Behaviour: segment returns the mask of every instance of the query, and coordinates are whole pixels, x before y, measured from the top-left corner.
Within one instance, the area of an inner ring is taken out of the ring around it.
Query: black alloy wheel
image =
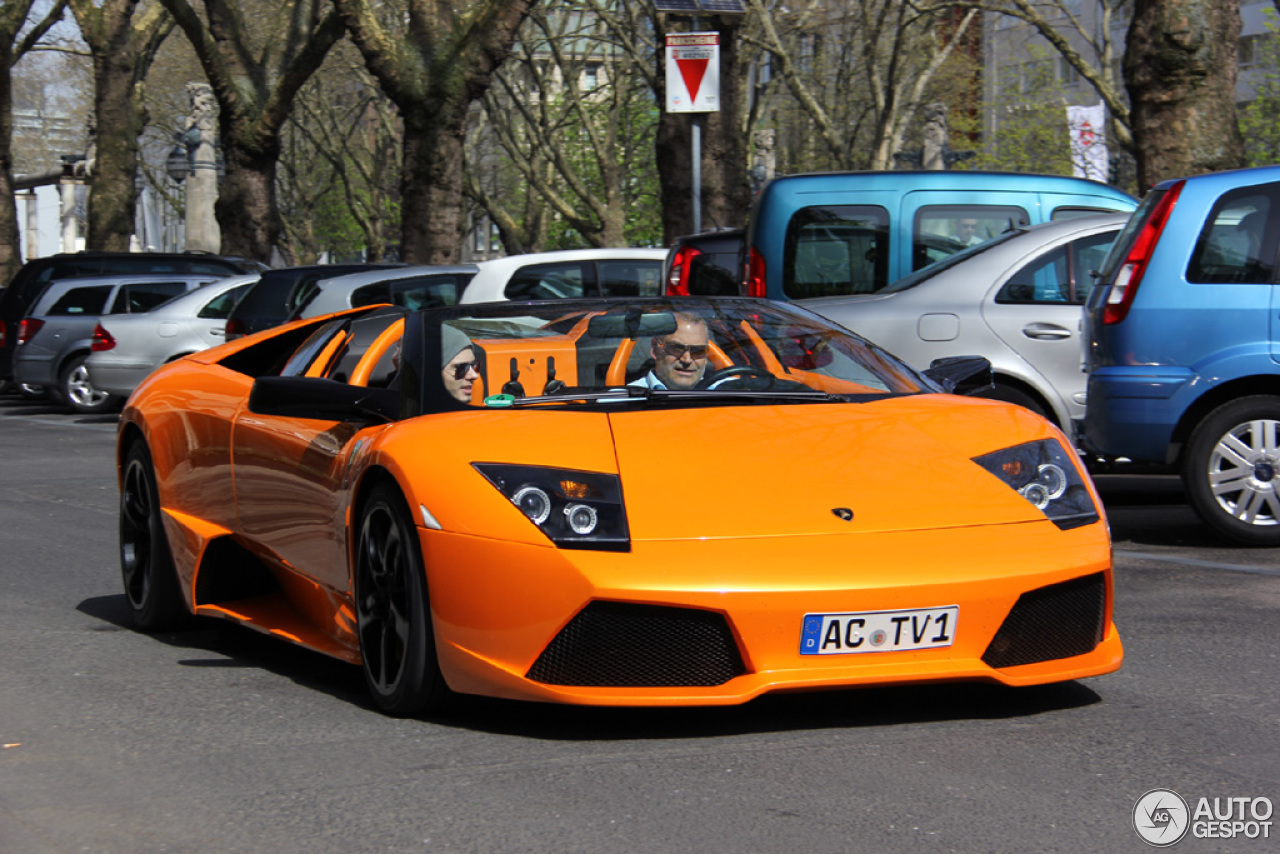
[[[1254,395],[1229,402],[1215,409],[1196,426],[1187,445],[1183,458],[1182,479],[1192,507],[1204,523],[1229,539],[1251,546],[1280,546],[1280,398],[1267,395]]]
[[[357,628],[364,674],[372,697],[380,709],[394,716],[406,716],[439,709],[449,694],[439,670],[429,609],[424,566],[416,530],[399,490],[387,482],[374,487],[363,506],[359,523],[354,575]]]
[[[177,627],[186,619],[188,612],[182,599],[163,525],[153,465],[146,445],[138,440],[130,447],[125,460],[120,497],[119,542],[122,578],[134,625],[141,630],[151,632]]]

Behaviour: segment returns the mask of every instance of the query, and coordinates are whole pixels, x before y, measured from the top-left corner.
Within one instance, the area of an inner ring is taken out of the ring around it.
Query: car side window
[[[143,313],[174,297],[186,292],[188,286],[183,282],[150,282],[127,284],[120,287],[110,309],[108,314],[135,313]]]
[[[390,282],[390,297],[393,304],[404,306],[412,310],[455,305],[468,277],[461,277],[455,274],[446,274],[398,280]]]
[[[92,315],[101,314],[106,302],[110,295],[111,285],[74,288],[69,290],[55,301],[46,313],[56,316]]]
[[[1096,270],[1105,256],[1116,236],[1116,232],[1111,231],[1078,239],[1055,249],[1027,264],[1012,276],[996,295],[995,302],[1002,304],[1083,304],[1093,281],[1091,271]]]
[[[588,276],[584,264],[576,262],[530,265],[521,268],[512,275],[504,290],[504,295],[511,300],[554,299],[579,298],[587,295],[587,284]]]
[[[351,294],[351,307],[356,308],[387,303],[391,302],[390,288],[386,282],[380,282],[358,288]]]
[[[1211,211],[1198,238],[1187,272],[1187,280],[1192,283],[1215,284],[1257,284],[1274,282],[1277,225],[1275,213],[1280,196],[1280,183],[1242,188],[1222,195]]]
[[[251,285],[247,284],[223,293],[206,303],[196,315],[201,319],[227,319],[240,298],[248,291]]]

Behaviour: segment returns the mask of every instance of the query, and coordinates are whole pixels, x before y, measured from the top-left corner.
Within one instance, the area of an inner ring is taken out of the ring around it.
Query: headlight
[[[567,548],[629,551],[629,535],[618,476],[610,474],[533,466],[486,463],[473,463],[473,467],[498,489],[544,534],[558,547]]]
[[[974,458],[973,461],[1009,485],[1063,530],[1098,522],[1100,517],[1091,495],[1068,453],[1057,440],[1047,439],[1024,444]]]

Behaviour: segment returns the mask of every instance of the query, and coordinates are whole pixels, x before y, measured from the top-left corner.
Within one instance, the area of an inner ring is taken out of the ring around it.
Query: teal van
[[[750,214],[745,241],[745,294],[781,300],[875,293],[901,277],[966,248],[1018,228],[1049,221],[1104,212],[1132,212],[1138,205],[1136,198],[1100,182],[1060,176],[968,171],[896,171],[804,174],[779,177],[764,186]]]

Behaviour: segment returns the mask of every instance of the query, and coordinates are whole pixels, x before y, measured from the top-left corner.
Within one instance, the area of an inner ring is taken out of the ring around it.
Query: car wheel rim
[[[90,383],[87,368],[82,364],[73,368],[69,374],[66,385],[67,395],[69,399],[82,406],[89,407],[97,406],[104,402],[108,396],[105,392],[99,391]]]
[[[1280,523],[1280,497],[1277,493],[1277,486],[1280,482],[1280,420],[1256,419],[1235,426],[1219,439],[1210,456],[1208,471],[1210,489],[1219,506],[1230,516],[1246,524],[1260,526],[1273,526]]]
[[[407,580],[409,565],[404,534],[386,506],[377,506],[368,513],[361,529],[358,551],[358,587],[357,616],[362,657],[369,678],[380,694],[389,695],[396,690],[403,674],[408,648],[410,628],[409,586]]]
[[[154,538],[150,483],[144,464],[134,459],[125,472],[121,494],[121,517],[120,531],[121,563],[125,590],[133,608],[141,608],[145,605],[150,585],[149,569]]]

